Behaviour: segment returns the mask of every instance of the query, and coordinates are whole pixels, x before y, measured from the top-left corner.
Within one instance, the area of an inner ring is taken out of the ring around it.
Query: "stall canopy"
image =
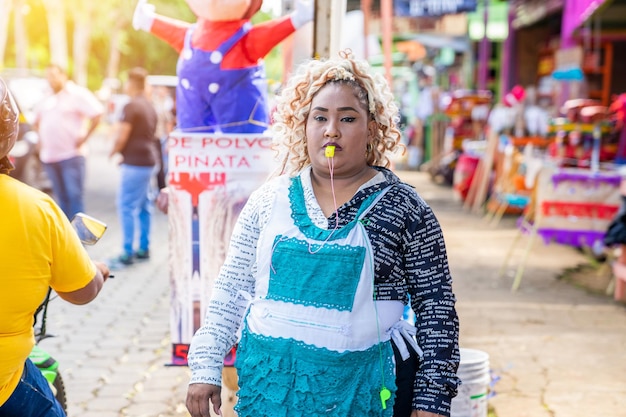
[[[457,52],[467,52],[471,50],[470,40],[465,36],[457,36],[426,33],[416,34],[411,36],[410,40],[418,42],[427,48],[440,49],[449,48]]]
[[[571,46],[575,44],[574,37],[576,30],[592,18],[595,14],[609,5],[613,0],[571,0],[565,3],[563,11],[563,25],[561,33],[563,46]]]
[[[597,0],[583,10],[582,15],[576,16],[577,10],[574,10],[570,13],[572,22],[568,26],[568,30],[573,31],[572,35],[574,38],[599,35],[604,39],[617,39],[622,40],[626,39],[626,8],[626,0]]]
[[[556,14],[562,11],[566,0],[510,0],[510,9],[513,16],[514,17],[511,23],[512,28],[518,29],[532,25],[544,19],[549,16]],[[576,2],[582,0],[571,0]]]

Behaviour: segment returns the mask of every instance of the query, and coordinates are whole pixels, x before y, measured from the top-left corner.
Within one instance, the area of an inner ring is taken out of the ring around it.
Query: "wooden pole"
[[[390,86],[392,86],[392,79],[391,68],[393,63],[392,60],[392,46],[393,42],[392,35],[393,4],[392,0],[381,0],[381,16],[383,40],[383,51],[385,75]]]
[[[312,57],[315,59],[319,59],[322,57],[327,57],[329,53],[330,19],[330,10],[328,2],[316,0],[315,2],[313,27],[313,52]]]
[[[369,58],[369,50],[368,46],[369,32],[369,23],[371,19],[371,6],[372,0],[361,0],[361,10],[363,14],[363,18],[364,20],[363,24],[364,30],[363,37],[364,35],[364,57],[367,61]]]
[[[488,17],[489,15],[488,10],[489,4],[489,0],[483,0],[483,5],[484,9],[483,13],[484,25],[484,33],[479,48],[479,64],[478,85],[478,89],[483,90],[487,89],[487,82],[489,69],[489,65],[490,45],[488,36],[487,32],[488,26]]]
[[[489,189],[489,185],[495,156],[497,149],[499,138],[498,134],[490,130],[487,136],[487,147],[485,153],[479,162],[477,167],[465,201],[464,208],[470,209],[475,213],[481,213],[483,209]]]
[[[315,59],[336,57],[339,49],[341,24],[346,11],[346,0],[316,0],[315,5],[313,44],[313,57]]]

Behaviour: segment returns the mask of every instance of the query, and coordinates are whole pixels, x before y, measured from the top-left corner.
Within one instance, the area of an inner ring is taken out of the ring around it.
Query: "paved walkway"
[[[539,242],[535,245],[519,291],[511,294],[512,275],[498,278],[498,270],[516,232],[513,220],[505,220],[495,228],[484,225],[479,216],[465,212],[454,199],[451,189],[434,185],[424,173],[401,173],[433,207],[444,229],[457,299],[461,325],[461,346],[487,351],[496,382],[489,403],[498,417],[586,417],[592,415],[617,417],[626,416],[626,308],[607,297],[592,295],[554,278],[559,272],[584,260],[582,256],[570,248],[555,245],[545,246]],[[115,273],[116,277],[108,282],[97,300],[87,306],[73,306],[58,299],[50,305],[49,328],[57,337],[45,340],[41,345],[60,361],[68,395],[70,417],[164,417],[187,416],[184,403],[189,372],[187,368],[166,366],[170,361],[167,217],[159,213],[155,217],[151,260]],[[104,259],[119,254],[121,237],[114,202],[118,176],[117,166],[105,157],[109,147],[104,139],[94,138],[88,169],[87,212],[109,223],[109,230],[100,243],[88,249],[95,258]],[[523,243],[511,263],[519,259]]]

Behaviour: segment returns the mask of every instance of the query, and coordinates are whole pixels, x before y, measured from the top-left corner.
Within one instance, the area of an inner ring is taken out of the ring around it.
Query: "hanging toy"
[[[262,60],[275,46],[305,24],[313,19],[313,1],[295,0],[295,10],[289,15],[254,25],[249,20],[261,8],[262,0],[186,0],[197,19],[195,25],[156,14],[155,7],[144,0],[139,0],[133,18],[133,27],[153,34],[168,43],[180,53],[177,66],[178,84],[176,89],[177,111],[177,129],[188,132],[231,133],[263,133],[268,127],[270,122],[266,80]]]

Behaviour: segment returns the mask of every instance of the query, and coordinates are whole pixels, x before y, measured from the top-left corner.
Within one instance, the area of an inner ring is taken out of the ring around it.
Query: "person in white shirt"
[[[75,213],[84,211],[84,186],[86,171],[86,143],[97,127],[104,111],[103,106],[89,90],[70,81],[64,69],[60,65],[52,64],[46,69],[46,77],[53,91],[52,95],[46,98],[37,108],[35,119],[35,127],[38,131],[40,139],[39,146],[39,157],[51,182],[54,198],[68,218],[72,218]]]

